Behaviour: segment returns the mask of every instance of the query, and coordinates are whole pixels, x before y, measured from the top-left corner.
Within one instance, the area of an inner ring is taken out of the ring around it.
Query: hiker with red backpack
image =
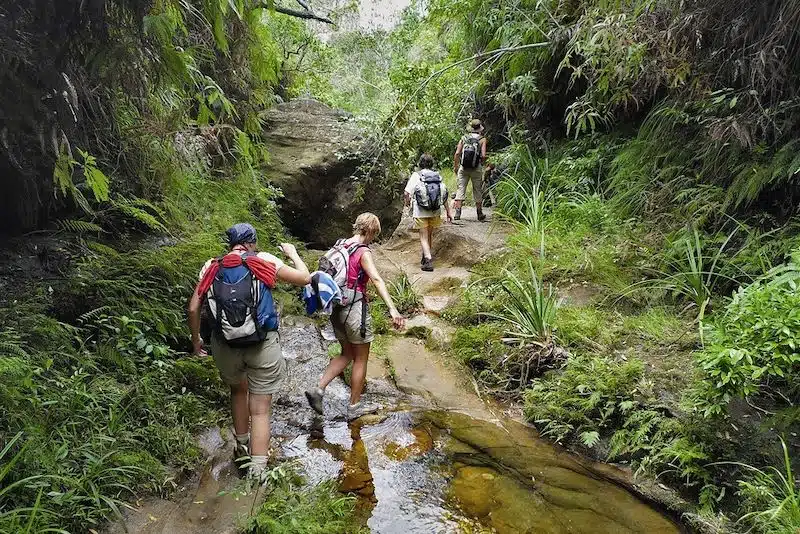
[[[279,319],[272,293],[275,284],[279,281],[302,287],[310,282],[309,271],[292,244],[285,243],[280,246],[282,251],[295,267],[286,266],[282,260],[271,254],[257,251],[257,237],[255,228],[248,223],[238,223],[226,231],[230,251],[224,256],[208,260],[200,272],[199,281],[190,300],[188,312],[194,354],[202,353],[205,341],[200,337],[201,319],[201,307],[205,307],[205,315],[211,335],[210,344],[213,358],[223,380],[231,389],[231,406],[235,437],[234,461],[243,462],[249,455],[249,468],[252,475],[259,476],[266,466],[270,436],[270,416],[272,395],[279,390],[286,378],[287,371],[278,334]]]
[[[422,271],[430,272],[434,271],[432,254],[434,230],[442,224],[441,210],[444,206],[448,223],[452,221],[450,206],[447,189],[439,173],[433,170],[434,164],[433,157],[425,152],[420,158],[418,164],[419,170],[411,175],[405,188],[404,199],[406,205],[413,204],[413,215],[416,226],[419,230],[420,241],[422,252],[421,267]]]
[[[484,128],[482,122],[474,118],[467,127],[468,132],[458,143],[454,157],[454,170],[458,178],[458,184],[455,200],[455,213],[454,220],[460,220],[462,204],[466,196],[467,185],[471,181],[477,212],[477,219],[483,222],[486,218],[482,210],[483,192],[483,166],[486,161],[487,151],[487,139],[483,136]]]
[[[346,415],[348,422],[378,410],[379,406],[361,400],[366,378],[367,365],[371,343],[374,338],[367,300],[367,283],[372,280],[380,297],[387,305],[394,327],[403,328],[405,320],[395,307],[384,281],[377,270],[369,244],[380,234],[381,226],[378,217],[371,213],[364,213],[358,216],[353,226],[354,234],[351,238],[339,240],[320,260],[319,269],[335,280],[341,291],[341,302],[333,306],[330,320],[336,337],[341,346],[341,355],[331,360],[319,381],[318,386],[305,392],[309,404],[318,414],[323,415],[323,398],[325,389],[331,381],[342,373],[349,363],[353,362],[350,399]]]

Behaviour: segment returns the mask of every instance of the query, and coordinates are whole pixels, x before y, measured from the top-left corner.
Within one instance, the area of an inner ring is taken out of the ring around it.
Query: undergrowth
[[[260,505],[244,527],[243,532],[250,534],[363,534],[368,531],[360,526],[355,516],[356,497],[340,494],[334,480],[313,486],[306,485],[301,477],[289,466],[279,466],[272,469],[267,475],[267,495],[264,503]]]

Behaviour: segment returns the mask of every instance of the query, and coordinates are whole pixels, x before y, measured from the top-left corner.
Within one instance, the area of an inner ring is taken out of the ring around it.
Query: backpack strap
[[[368,310],[368,306],[366,297],[366,293],[362,299],[362,304],[360,330],[360,335],[363,340],[366,336],[366,322]]]

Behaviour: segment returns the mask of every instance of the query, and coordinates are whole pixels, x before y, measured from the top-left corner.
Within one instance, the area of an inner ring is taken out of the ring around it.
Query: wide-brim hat
[[[484,127],[482,123],[483,122],[478,119],[474,119],[469,122],[469,123],[467,127],[467,130],[471,132],[480,132],[484,130]]]

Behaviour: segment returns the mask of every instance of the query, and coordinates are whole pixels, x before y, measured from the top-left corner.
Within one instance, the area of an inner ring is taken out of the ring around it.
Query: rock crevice
[[[390,235],[400,220],[402,207],[402,180],[393,180],[383,161],[374,159],[374,150],[370,150],[370,142],[363,131],[347,113],[331,108],[316,100],[295,100],[277,105],[265,113],[265,136],[271,159],[267,172],[267,179],[283,191],[283,198],[279,200],[279,210],[284,223],[293,234],[313,246],[328,247],[337,239],[351,235],[352,224],[357,215],[366,211],[374,212],[381,220],[385,235]]]

